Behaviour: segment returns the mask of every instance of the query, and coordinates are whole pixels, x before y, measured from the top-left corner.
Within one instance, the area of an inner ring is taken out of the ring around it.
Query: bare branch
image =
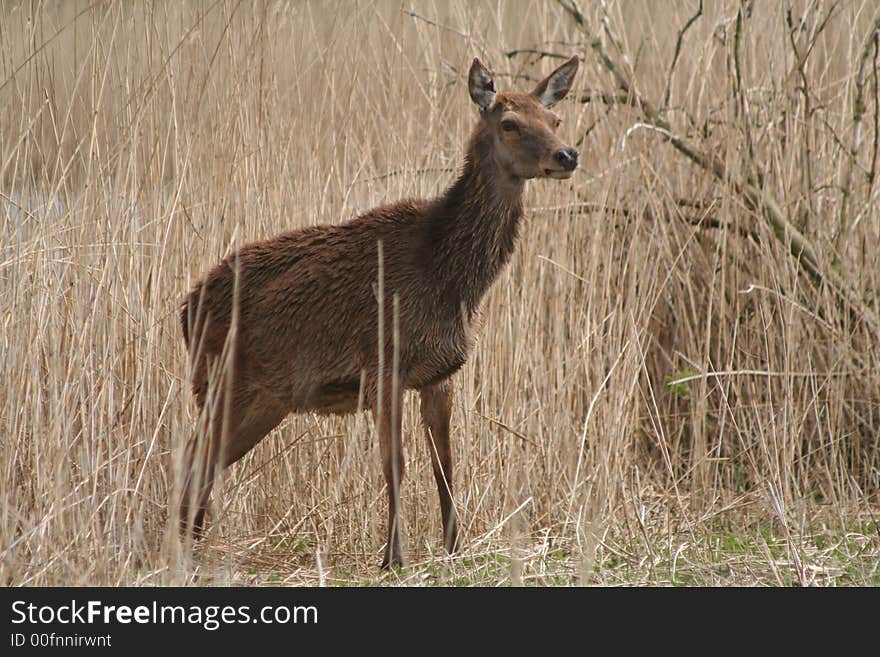
[[[612,105],[619,104],[623,105],[636,106],[633,96],[627,93],[612,93],[589,90],[585,90],[580,96],[578,100],[582,103],[600,102],[606,105]]]
[[[809,229],[809,218],[814,215],[813,195],[811,191],[813,187],[811,148],[812,137],[810,128],[812,115],[809,79],[806,72],[806,64],[808,56],[805,52],[802,56],[799,50],[796,35],[797,29],[794,22],[791,4],[786,10],[786,19],[789,29],[789,39],[801,81],[800,89],[803,95],[804,113],[803,123],[804,145],[802,153],[803,161],[802,169],[804,180],[803,186],[809,210],[805,213],[801,228],[806,231]]]
[[[658,132],[675,148],[693,162],[730,186],[751,210],[762,214],[766,217],[778,239],[784,244],[806,273],[818,282],[826,284],[838,297],[854,318],[864,323],[875,336],[880,334],[880,321],[872,309],[865,304],[837,273],[832,270],[823,271],[816,250],[807,238],[790,222],[781,206],[769,190],[756,186],[749,181],[744,182],[731,178],[723,161],[711,153],[701,150],[676,133],[672,127],[649,102],[634,90],[631,82],[606,52],[600,40],[594,36],[584,17],[573,0],[557,0],[585,35],[586,40],[601,63],[614,78],[622,91],[632,95],[634,103],[642,112],[647,122],[658,128]]]
[[[875,29],[873,43],[874,43],[873,72],[874,106],[874,136],[870,169],[868,173],[868,196],[871,192],[877,175],[878,147],[878,140],[880,140],[880,88],[878,88],[878,54],[880,54],[880,29]]]
[[[664,110],[668,108],[670,98],[672,81],[675,68],[679,57],[685,34],[696,21],[702,16],[703,10],[703,0],[699,0],[699,5],[696,13],[692,16],[689,19],[678,33],[676,45],[674,53],[668,73],[667,78],[667,82],[662,104]]]
[[[743,88],[743,80],[740,49],[746,15],[741,5],[737,12],[735,23],[733,51],[734,77],[734,98],[737,117],[740,121],[745,135],[748,157],[748,163],[751,167],[758,184],[762,185],[763,176],[755,154],[745,94]]]
[[[809,35],[806,45],[802,50],[798,48],[798,55],[794,65],[787,76],[786,84],[790,82],[790,79],[798,75],[804,63],[810,56],[818,38],[828,25],[833,17],[837,17],[835,13],[840,5],[840,0],[836,0],[831,5],[823,18],[813,31]],[[796,27],[793,22],[789,22],[789,26],[792,31],[804,31],[806,18],[805,16]],[[789,5],[786,18],[788,22],[790,20],[791,6]]]
[[[760,245],[761,237],[755,232],[729,222],[720,220],[709,211],[713,209],[712,204],[688,199],[675,199],[675,204],[682,208],[687,208],[699,211],[698,213],[672,212],[670,213],[689,225],[700,228],[730,231],[734,231],[742,238]],[[627,219],[627,225],[632,220],[642,219],[648,221],[656,221],[656,214],[649,206],[640,212],[626,207],[613,206],[594,202],[578,202],[561,206],[529,208],[532,212],[563,209],[580,214],[601,214],[618,215]]]
[[[583,15],[577,6],[575,0],[556,0],[575,22],[584,33],[590,46],[594,51],[608,71],[612,74],[619,88],[628,94],[630,91],[630,84],[627,76],[622,73],[619,68],[607,54],[599,38],[594,36]]]
[[[849,205],[852,193],[852,176],[855,162],[861,147],[863,118],[867,110],[864,94],[866,75],[867,62],[872,49],[876,50],[876,43],[880,29],[880,16],[878,16],[867,37],[859,61],[859,66],[856,78],[853,107],[852,140],[849,152],[851,159],[847,161],[841,186],[841,197],[840,210],[838,222],[839,238],[845,238],[848,233],[848,223]],[[875,129],[875,142],[877,138]]]

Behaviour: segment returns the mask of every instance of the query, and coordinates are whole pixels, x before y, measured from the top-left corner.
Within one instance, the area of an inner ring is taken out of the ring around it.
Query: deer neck
[[[522,198],[524,179],[511,177],[494,158],[492,136],[479,125],[470,139],[463,169],[459,177],[436,202],[429,226],[432,273],[443,291],[446,300],[462,304],[470,315],[476,311],[483,297],[511,256],[515,247],[520,219],[523,214]]]

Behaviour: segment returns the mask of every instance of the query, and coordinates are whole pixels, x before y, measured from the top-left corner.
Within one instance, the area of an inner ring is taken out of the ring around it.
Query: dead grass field
[[[878,175],[877,5],[870,0],[775,2],[710,1],[686,32],[698,2],[582,2],[583,22],[556,2],[219,2],[4,2],[0,11],[0,579],[3,585],[330,584],[879,585],[880,581],[880,190]],[[293,227],[341,221],[389,199],[439,193],[454,178],[474,116],[464,77],[475,54],[495,70],[500,87],[528,88],[564,55],[583,55],[575,93],[560,105],[563,138],[582,149],[582,166],[570,182],[530,182],[526,195],[527,216],[516,255],[486,300],[484,333],[470,361],[456,378],[453,437],[463,550],[453,558],[443,555],[435,486],[414,400],[408,398],[403,419],[408,472],[402,492],[407,569],[378,574],[386,514],[384,484],[370,418],[290,417],[226,476],[207,539],[191,556],[182,551],[166,506],[178,481],[174,465],[196,422],[177,310],[192,280],[236,245]],[[715,159],[723,173],[687,158],[668,140],[672,134]],[[602,62],[587,31],[633,85],[628,96]]]

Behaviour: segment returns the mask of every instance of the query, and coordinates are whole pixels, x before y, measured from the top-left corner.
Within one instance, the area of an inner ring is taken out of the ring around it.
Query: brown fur
[[[563,146],[554,131],[559,119],[546,108],[562,96],[538,102],[552,77],[554,92],[566,93],[578,61],[572,57],[529,94],[495,94],[490,76],[476,59],[472,68],[471,94],[484,108],[470,139],[462,174],[442,196],[429,200],[410,199],[370,210],[346,224],[305,228],[244,246],[211,269],[192,289],[183,304],[180,322],[191,357],[196,404],[214,418],[209,441],[191,441],[184,459],[187,475],[180,515],[182,528],[200,531],[217,466],[226,467],[239,459],[291,412],[347,413],[358,409],[359,394],[376,419],[389,498],[389,531],[383,566],[403,563],[396,517],[404,463],[400,437],[400,412],[403,390],[418,389],[441,503],[445,548],[456,549],[457,526],[452,494],[452,464],[448,433],[452,401],[449,378],[465,363],[479,330],[481,300],[512,254],[522,213],[521,195],[526,177],[567,177],[577,164],[577,151]],[[383,371],[379,370],[379,244],[383,261]],[[395,298],[397,302],[397,388],[393,389]],[[225,362],[226,368],[209,391],[209,371]],[[485,75],[473,82],[474,72]]]

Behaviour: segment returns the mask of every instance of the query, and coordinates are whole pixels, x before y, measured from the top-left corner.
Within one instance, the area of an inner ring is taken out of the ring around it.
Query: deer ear
[[[556,69],[537,85],[531,93],[538,98],[541,103],[548,109],[564,98],[570,89],[576,72],[578,68],[579,60],[578,56],[574,55],[568,60]]]
[[[496,92],[492,78],[490,73],[478,58],[475,58],[470,68],[468,79],[468,84],[470,96],[473,101],[479,108],[481,112],[485,112],[491,109],[494,105]]]

